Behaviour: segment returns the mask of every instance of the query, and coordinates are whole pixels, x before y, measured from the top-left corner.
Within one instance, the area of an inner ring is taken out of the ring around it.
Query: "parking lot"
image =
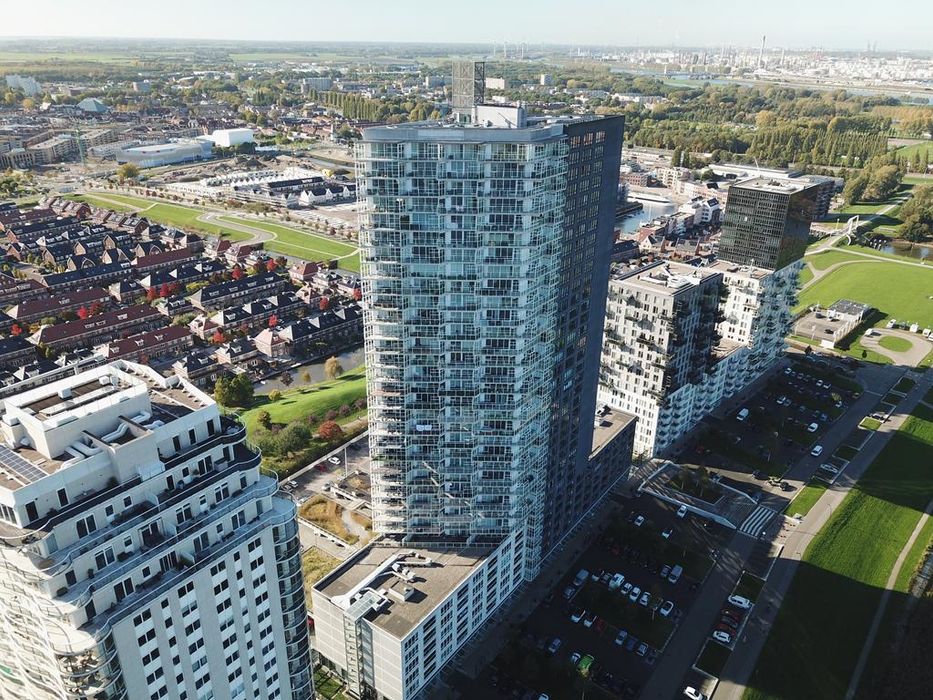
[[[757,392],[724,415],[707,418],[678,455],[682,464],[699,465],[720,471],[728,484],[748,492],[756,491],[759,484],[770,479],[776,484],[792,465],[805,456],[821,457],[823,451],[821,437],[847,409],[859,394],[857,385],[840,370],[818,364],[825,361],[803,359],[794,362],[768,378]]]
[[[606,697],[635,697],[686,611],[690,608],[704,579],[731,531],[690,515],[678,518],[675,506],[642,496],[619,505],[595,542],[585,550],[565,577],[551,582],[551,589],[545,601],[533,612],[483,678],[484,688],[471,691],[474,697],[533,698],[544,692],[551,698]]]

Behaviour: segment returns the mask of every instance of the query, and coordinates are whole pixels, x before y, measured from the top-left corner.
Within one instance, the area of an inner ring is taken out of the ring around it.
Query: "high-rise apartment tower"
[[[259,455],[246,445],[244,427],[220,414],[213,399],[178,377],[166,378],[142,365],[120,361],[53,379],[2,398],[0,424],[0,697],[27,700],[172,698],[178,700],[215,699],[310,700],[313,696],[308,635],[294,503],[278,495],[276,479],[259,473]]]
[[[345,675],[392,698],[407,698],[422,685],[522,580],[534,579],[544,558],[629,467],[634,427],[630,416],[596,407],[600,347],[617,192],[622,130],[622,118],[527,119],[519,106],[481,105],[473,109],[471,124],[418,123],[365,129],[359,148],[357,171],[361,204],[361,245],[374,527],[389,537],[318,584],[314,597],[320,653]],[[431,603],[413,606],[403,589],[419,591]],[[446,616],[442,605],[456,594],[456,606]],[[485,594],[459,594],[481,584]],[[380,608],[374,615],[364,601]]]

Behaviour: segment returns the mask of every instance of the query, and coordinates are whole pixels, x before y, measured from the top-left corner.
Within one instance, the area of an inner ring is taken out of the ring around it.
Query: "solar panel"
[[[5,446],[0,445],[0,466],[21,479],[24,484],[32,483],[46,476],[46,473]]]

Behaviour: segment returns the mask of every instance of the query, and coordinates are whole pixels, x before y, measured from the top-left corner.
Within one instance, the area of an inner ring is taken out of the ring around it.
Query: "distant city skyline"
[[[864,49],[870,41],[880,51],[931,49],[927,30],[933,23],[933,5],[923,0],[893,0],[883,4],[853,3],[840,10],[837,3],[815,3],[798,0],[763,4],[725,0],[705,7],[686,0],[671,0],[663,5],[624,2],[610,5],[592,0],[570,3],[546,0],[506,3],[484,0],[467,3],[429,3],[416,0],[360,0],[345,8],[335,4],[320,6],[293,0],[271,0],[260,5],[244,0],[229,0],[222,5],[165,0],[154,2],[95,0],[77,3],[66,0],[34,0],[5,8],[0,38],[39,37],[189,39],[215,40],[466,43],[515,43],[567,45],[717,47],[723,44],[746,47],[757,46],[766,34],[768,47],[846,49]]]

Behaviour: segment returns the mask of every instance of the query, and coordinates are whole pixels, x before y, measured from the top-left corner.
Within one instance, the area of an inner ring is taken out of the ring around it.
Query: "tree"
[[[353,299],[356,301],[360,301],[362,298],[362,288],[358,287],[353,289]]]
[[[289,387],[294,381],[292,375],[289,371],[285,371],[280,375],[280,380],[285,387]]]
[[[135,180],[140,174],[139,168],[135,164],[129,163],[125,163],[117,168],[117,174],[118,178],[121,183],[127,180]]]
[[[100,303],[95,301],[91,303],[88,310],[91,317],[97,315],[102,312],[103,307]]]
[[[254,264],[252,268],[252,272],[257,275],[262,274],[266,269],[266,267],[261,260],[257,260]]]
[[[225,375],[220,378],[216,381],[214,394],[217,402],[224,406],[245,406],[250,403],[253,397],[254,391],[253,383],[245,373],[241,373],[232,377]]]
[[[266,263],[265,267],[267,272],[274,272],[279,267],[278,262],[274,259],[270,259]]]
[[[353,412],[349,404],[344,404],[340,407],[339,412],[342,417],[347,417]]]
[[[271,417],[268,411],[262,410],[258,412],[256,419],[256,423],[268,431],[271,427]]]
[[[318,435],[321,439],[329,442],[340,439],[344,436],[343,430],[339,424],[332,420],[330,420],[321,424],[318,429]]]
[[[232,269],[231,274],[232,279],[239,281],[244,277],[244,273],[241,267],[238,265]]]
[[[868,178],[864,174],[859,176],[846,182],[843,191],[843,195],[845,203],[850,205],[856,203],[862,199],[868,184]]]
[[[11,335],[16,336],[22,335],[23,331],[22,327],[15,323],[11,327]]]
[[[215,344],[222,344],[225,340],[224,334],[221,329],[217,328],[211,337],[211,342]]]
[[[326,379],[333,380],[344,374],[344,369],[336,357],[332,356],[325,361],[324,366],[324,372]]]
[[[274,313],[268,320],[268,327],[271,328],[275,328],[278,323],[278,319],[277,317]]]
[[[89,317],[90,313],[87,307],[81,306],[76,312],[79,319],[85,320]]]
[[[146,298],[147,302],[151,302],[155,301],[158,297],[158,291],[153,287],[149,287],[146,292]]]
[[[270,402],[276,402],[280,400],[282,396],[281,392],[277,390],[274,390],[269,393],[268,397]]]
[[[301,374],[301,378],[302,382],[307,383],[305,384],[311,383],[312,378],[310,373],[308,370],[304,370]]]
[[[329,298],[322,296],[319,303],[319,307],[320,311],[325,312],[330,308],[331,303]]]

